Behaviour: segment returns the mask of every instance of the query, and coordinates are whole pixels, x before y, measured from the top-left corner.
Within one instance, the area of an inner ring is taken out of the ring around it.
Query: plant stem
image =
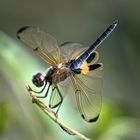
[[[89,140],[91,139],[87,138],[82,134],[66,125],[66,124],[59,120],[58,116],[55,115],[55,112],[54,112],[46,105],[42,102],[36,97],[34,92],[32,90],[29,85],[26,85],[26,87],[32,99],[33,104],[34,103],[47,115],[56,123],[66,132],[70,135],[74,135],[78,137],[82,140]]]

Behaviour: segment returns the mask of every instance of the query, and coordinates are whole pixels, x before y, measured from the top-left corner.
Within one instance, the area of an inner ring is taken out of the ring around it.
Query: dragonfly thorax
[[[62,64],[60,64],[57,66],[51,66],[48,70],[46,77],[47,82],[49,82],[51,84],[57,84],[62,81],[64,81],[67,77],[71,75],[72,71],[67,67],[61,63]]]

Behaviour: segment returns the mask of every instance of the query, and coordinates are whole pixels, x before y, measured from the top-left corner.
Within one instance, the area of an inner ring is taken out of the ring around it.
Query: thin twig
[[[66,132],[71,135],[74,135],[78,137],[83,140],[90,140],[90,139],[85,137],[84,135],[73,129],[68,126],[64,123],[59,120],[58,116],[56,116],[54,112],[46,105],[42,102],[36,97],[34,92],[32,90],[29,85],[26,85],[26,87],[32,99],[33,104],[34,103],[46,114],[56,123]]]

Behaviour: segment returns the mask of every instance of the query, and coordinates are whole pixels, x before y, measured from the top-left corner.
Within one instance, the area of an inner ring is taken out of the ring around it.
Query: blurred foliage
[[[57,38],[59,44],[65,41],[72,41],[79,42],[88,47],[98,36],[113,20],[118,19],[119,23],[117,28],[105,42],[98,49],[101,59],[105,67],[103,85],[103,105],[100,117],[97,123],[88,124],[81,119],[78,113],[73,95],[68,95],[65,100],[59,113],[60,118],[72,127],[78,130],[92,139],[101,140],[127,140],[131,139],[136,140],[140,139],[140,114],[139,110],[140,104],[140,86],[139,88],[140,80],[140,62],[140,45],[139,40],[140,32],[140,16],[139,18],[140,7],[139,9],[140,1],[136,0],[131,1],[123,0],[112,1],[108,0],[104,1],[98,0],[84,0],[80,1],[68,0],[53,1],[49,0],[43,1],[31,0],[27,1],[15,0],[0,0],[0,31],[1,29],[0,36],[0,140],[7,140],[11,139],[18,140],[50,140],[78,139],[68,135],[57,126],[35,106],[32,104],[25,88],[25,83],[27,82],[31,84],[32,75],[39,71],[44,72],[47,68],[44,62],[43,62],[34,55],[31,50],[19,43],[16,39],[16,32],[21,26],[28,25],[34,25],[42,28]],[[42,100],[47,103],[48,99]]]
[[[2,104],[1,102],[0,107],[0,134],[2,134],[5,128],[5,127],[7,121],[7,119],[8,115],[7,117],[8,112],[7,114],[7,108],[5,104],[4,103]]]

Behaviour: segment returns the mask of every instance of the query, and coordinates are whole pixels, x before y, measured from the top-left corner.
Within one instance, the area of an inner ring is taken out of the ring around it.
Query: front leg
[[[40,90],[42,91],[37,91],[31,90],[34,92],[38,94],[42,93],[46,87],[47,83],[46,81],[44,87]]]
[[[44,96],[35,96],[38,98],[46,98],[48,94],[50,87],[51,84],[49,82],[48,88]]]

